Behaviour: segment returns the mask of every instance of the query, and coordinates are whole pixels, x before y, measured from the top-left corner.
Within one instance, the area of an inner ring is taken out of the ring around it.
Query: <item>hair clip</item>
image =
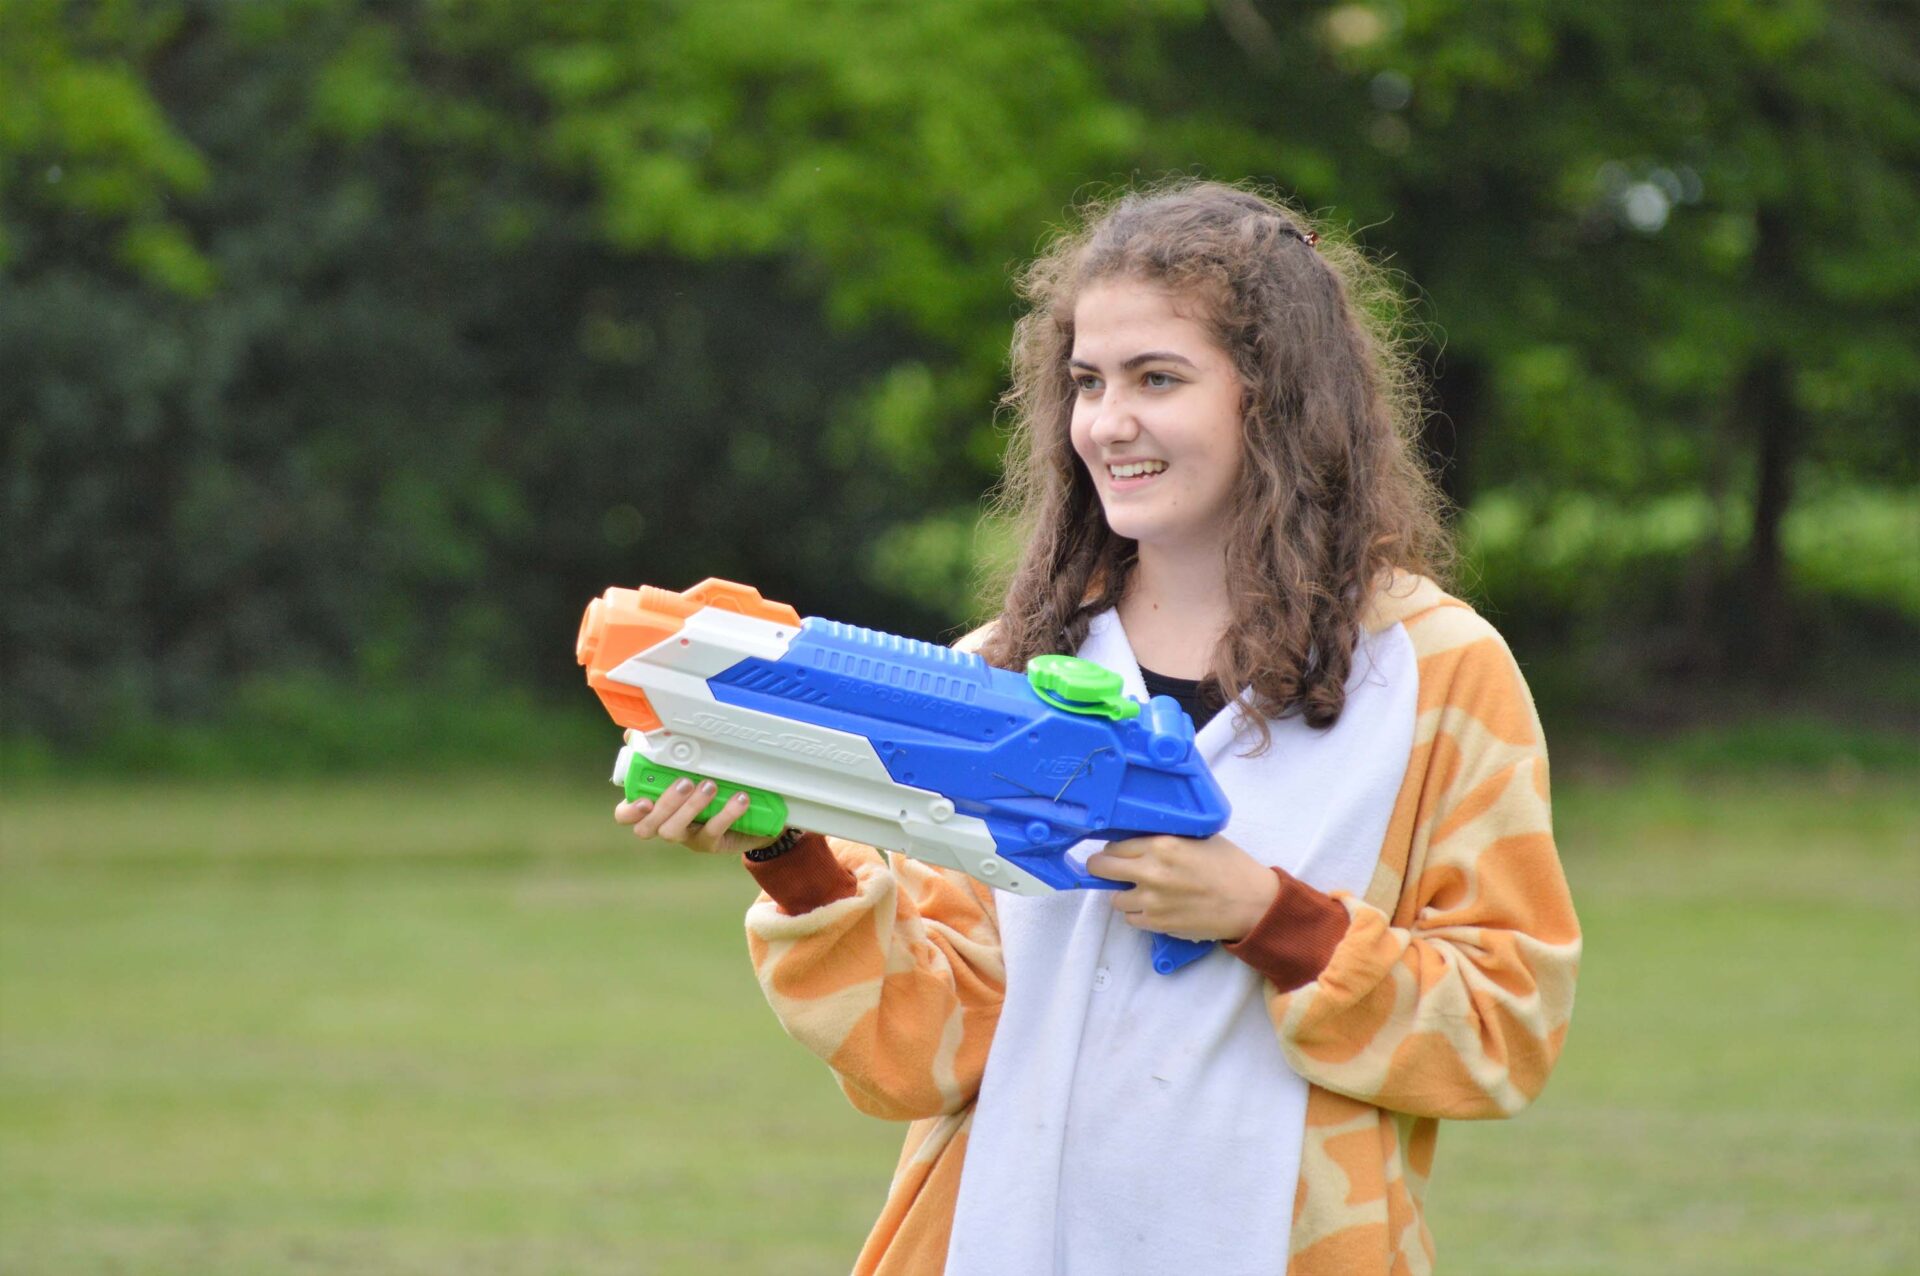
[[[1316,246],[1319,240],[1318,232],[1312,230],[1302,231],[1288,227],[1305,244],[1310,247]]]

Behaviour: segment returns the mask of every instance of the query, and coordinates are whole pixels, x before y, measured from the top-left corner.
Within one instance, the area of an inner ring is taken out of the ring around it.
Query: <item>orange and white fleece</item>
[[[1280,895],[1253,932],[1169,978],[1150,973],[1147,936],[1119,921],[1104,891],[1030,898],[1001,895],[965,876],[847,842],[809,837],[788,855],[754,868],[764,892],[747,913],[748,943],[764,993],[788,1032],[826,1060],[856,1108],[911,1124],[884,1208],[855,1265],[856,1273],[1193,1271],[1321,1276],[1432,1271],[1435,1249],[1421,1214],[1440,1119],[1511,1116],[1539,1093],[1567,1032],[1581,937],[1551,835],[1545,746],[1525,683],[1499,635],[1469,608],[1421,578],[1401,577],[1371,602],[1341,721],[1321,732],[1292,719],[1272,721],[1272,750],[1252,758],[1229,710],[1206,725],[1195,741],[1235,806],[1225,836],[1278,874]],[[1134,696],[1145,689],[1116,615],[1098,618],[1079,654],[1116,670]]]

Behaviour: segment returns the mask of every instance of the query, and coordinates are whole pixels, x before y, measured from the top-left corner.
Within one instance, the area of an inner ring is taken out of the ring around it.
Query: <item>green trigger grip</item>
[[[715,779],[717,790],[713,799],[695,818],[703,823],[718,816],[726,803],[737,791],[747,793],[749,801],[748,810],[729,826],[729,831],[755,837],[777,837],[788,825],[787,805],[779,795]],[[626,799],[631,802],[644,798],[655,801],[679,779],[684,778],[695,784],[708,777],[666,766],[634,753],[623,782]]]

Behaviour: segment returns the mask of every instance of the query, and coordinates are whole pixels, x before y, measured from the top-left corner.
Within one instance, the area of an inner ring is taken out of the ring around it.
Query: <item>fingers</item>
[[[725,847],[729,829],[748,809],[749,802],[747,794],[736,792],[722,807],[719,813],[697,829],[690,844],[697,849],[710,853],[718,853]]]
[[[1149,836],[1115,840],[1086,860],[1086,869],[1090,874],[1107,880],[1137,882],[1141,881],[1141,872],[1159,851],[1157,844],[1161,839]]]
[[[711,820],[702,823],[696,818],[712,801],[718,789],[714,781],[705,780],[695,783],[682,778],[653,800],[643,799],[615,804],[615,822],[630,827],[638,839],[668,841],[702,853],[718,853],[729,846],[731,827],[749,810],[750,800],[745,792],[734,793]]]
[[[1117,840],[1086,860],[1087,872],[1103,879],[1129,883],[1128,887],[1111,894],[1110,905],[1131,926],[1137,929],[1149,929],[1144,919],[1155,906],[1158,898],[1153,887],[1160,875],[1158,857],[1164,848],[1159,845],[1161,838],[1149,836]]]
[[[637,838],[647,840],[666,837],[663,827],[669,819],[679,813],[693,796],[691,784],[684,779],[671,786],[655,800],[641,799],[633,804],[626,804],[627,816],[623,817],[618,807],[615,818],[622,823],[630,823]],[[700,805],[694,805],[692,813],[697,814]]]
[[[1144,857],[1155,851],[1156,845],[1161,839],[1153,836],[1119,839],[1109,842],[1101,853],[1115,857],[1131,859]]]
[[[1088,874],[1108,880],[1137,883],[1143,866],[1138,860],[1118,855],[1109,849],[1094,854],[1087,859],[1085,866]]]
[[[659,827],[657,837],[678,843],[687,843],[690,829],[701,812],[713,798],[717,788],[711,780],[703,780],[689,792],[682,790],[683,781],[676,784],[673,791],[679,792],[681,799],[676,810],[664,818]]]

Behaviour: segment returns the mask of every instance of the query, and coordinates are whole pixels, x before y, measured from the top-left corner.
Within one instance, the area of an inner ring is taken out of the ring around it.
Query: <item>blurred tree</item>
[[[1712,528],[1748,527],[1744,570],[1719,562],[1723,536],[1700,535],[1697,568],[1673,593],[1635,582],[1642,603],[1683,610],[1692,623],[1678,658],[1699,665],[1748,650],[1763,670],[1781,672],[1792,649],[1780,543],[1796,464],[1913,490],[1920,359],[1908,336],[1916,316],[1916,80],[1912,13],[1890,5],[1696,6],[1677,13],[1637,6],[1329,5],[1311,11],[1220,0],[1215,16],[1108,61],[1107,90],[1170,129],[1204,141],[1218,171],[1267,176],[1333,216],[1361,221],[1433,301],[1437,401],[1427,440],[1451,496],[1463,505],[1480,491],[1516,492],[1545,519],[1557,494],[1588,490],[1635,502],[1704,485],[1716,505]],[[1615,640],[1622,620],[1611,583],[1590,591]],[[1526,600],[1504,600],[1525,619]]]
[[[1349,207],[1390,220],[1380,233],[1432,301],[1447,340],[1439,379],[1446,472],[1457,500],[1482,487],[1518,488],[1544,513],[1551,493],[1582,489],[1643,497],[1703,485],[1721,509],[1714,522],[1749,526],[1743,571],[1707,562],[1692,580],[1690,661],[1752,650],[1762,670],[1784,673],[1793,651],[1780,536],[1801,465],[1912,487],[1920,471],[1920,63],[1920,12],[1907,4],[1849,0],[1666,6],[1553,2],[1492,6],[1460,0],[1330,5],[1308,22],[1280,23],[1280,6],[1223,1],[1218,7],[1247,74],[1265,74],[1273,93],[1237,95],[1272,129],[1298,128],[1310,104],[1291,95],[1315,45],[1345,73],[1349,89],[1313,115],[1312,133],[1336,156]],[[1200,85],[1232,83],[1185,67],[1175,78]],[[1721,538],[1703,537],[1702,554],[1716,556]],[[1197,65],[1220,65],[1210,48]]]
[[[1367,222],[1433,301],[1439,398],[1428,445],[1456,502],[1483,488],[1519,488],[1544,509],[1547,493],[1586,489],[1643,497],[1703,484],[1750,527],[1743,573],[1709,560],[1695,578],[1693,661],[1748,649],[1777,674],[1791,653],[1780,538],[1798,462],[1913,484],[1920,355],[1910,339],[1920,300],[1920,71],[1910,7],[1846,1],[1666,8],[1559,3],[1491,7],[1452,0],[1405,5],[1087,4],[1068,11],[973,0],[924,11],[860,4],[782,8],[710,4],[666,17],[621,5],[574,9],[520,55],[551,104],[549,145],[594,176],[610,235],[687,254],[774,253],[793,263],[847,322],[905,321],[950,353],[940,364],[898,367],[877,385],[855,432],[937,507],[921,524],[885,541],[875,563],[896,587],[972,550],[956,530],[993,449],[978,407],[996,384],[1004,335],[1003,274],[1064,190],[1129,167],[1161,172],[1201,155],[1215,174],[1260,176],[1339,218]]]
[[[47,233],[68,233],[60,248],[87,259],[107,247],[112,261],[162,286],[186,294],[204,294],[214,285],[210,267],[166,210],[169,196],[203,190],[209,173],[201,155],[174,127],[147,90],[140,67],[153,50],[170,38],[180,19],[179,5],[140,5],[128,0],[112,0],[75,11],[62,0],[13,0],[0,7],[0,196],[13,208],[38,211],[39,216],[0,223],[0,267],[21,248],[10,237],[28,225]]]
[[[582,599],[611,581],[744,574],[804,607],[929,632],[964,612],[979,495],[998,461],[992,414],[1013,307],[1006,280],[1071,200],[1118,180],[1185,169],[1270,182],[1389,254],[1431,301],[1439,402],[1427,441],[1455,498],[1544,513],[1560,492],[1638,500],[1704,485],[1745,544],[1742,590],[1715,534],[1699,536],[1693,658],[1759,629],[1786,659],[1780,535],[1799,474],[1915,484],[1920,113],[1911,10],[1856,0],[1689,6],[1153,0],[769,3],[752,0],[440,0],[422,5],[19,0],[0,9],[0,519],[6,712],[16,724],[78,732],[110,711],[203,711],[236,679],[290,667],[321,667],[391,686],[418,677],[572,679],[564,643]],[[1519,622],[1551,604],[1504,599]]]
[[[735,261],[699,265],[607,245],[586,188],[540,160],[525,122],[536,110],[491,63],[442,50],[349,4],[187,6],[143,52],[139,76],[210,179],[169,221],[219,283],[204,293],[94,255],[97,221],[9,188],[0,219],[15,247],[0,295],[0,458],[5,710],[12,724],[73,737],[116,715],[212,713],[238,681],[315,668],[393,688],[426,677],[473,690],[486,678],[570,682],[569,637],[584,599],[616,578],[754,574],[783,594],[834,577],[849,539],[875,534],[883,509],[812,523],[802,512],[829,504],[831,474],[806,462],[825,413],[911,348],[892,334],[828,330],[812,297],[796,296],[763,264]],[[400,55],[435,94],[388,100],[377,75]]]

